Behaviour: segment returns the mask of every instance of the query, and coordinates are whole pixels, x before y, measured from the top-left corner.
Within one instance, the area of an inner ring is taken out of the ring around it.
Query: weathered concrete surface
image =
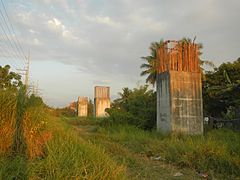
[[[95,86],[94,91],[94,97],[97,98],[109,98],[110,96],[110,87],[102,86]]]
[[[94,99],[94,108],[95,116],[98,117],[102,117],[107,116],[107,113],[105,111],[106,108],[110,108],[110,87],[101,86],[97,86],[93,89],[95,90],[94,93],[95,98]]]
[[[78,97],[78,107],[77,112],[79,117],[87,117],[88,113],[88,98],[86,97]]]
[[[203,120],[202,99],[202,95],[201,74],[197,72],[170,71],[169,71],[158,74],[157,81],[157,117],[157,127],[160,131],[167,132],[175,131],[179,132],[183,132],[191,134],[201,134],[203,131]]]
[[[110,99],[108,98],[95,98],[95,102],[94,100],[95,106],[95,116],[98,117],[103,117],[107,116],[107,113],[105,111],[106,108],[110,108]]]
[[[171,131],[171,119],[170,115],[171,111],[170,102],[170,76],[168,72],[166,72],[157,75],[157,128],[162,132],[166,133]]]

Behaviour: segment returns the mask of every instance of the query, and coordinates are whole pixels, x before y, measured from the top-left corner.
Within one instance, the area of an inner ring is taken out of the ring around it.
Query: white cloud
[[[51,30],[57,31],[61,31],[65,30],[65,27],[59,19],[55,18],[52,19],[47,21],[48,25]]]
[[[65,26],[59,19],[55,18],[52,19],[47,21],[48,26],[50,29],[51,30],[57,32],[55,33],[60,33],[62,37],[67,38],[65,39],[76,40],[79,38],[77,36],[73,35],[73,33],[65,27]]]
[[[33,41],[35,45],[41,45],[42,43],[38,40],[40,39],[34,38]]]
[[[108,16],[97,16],[93,17],[89,16],[86,16],[86,19],[92,22],[95,22],[99,24],[102,24],[114,27],[121,27],[121,23],[117,22],[113,20]]]

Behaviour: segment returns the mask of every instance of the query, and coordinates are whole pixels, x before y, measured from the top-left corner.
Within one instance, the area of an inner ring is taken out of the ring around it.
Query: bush
[[[121,98],[115,100],[113,103],[111,108],[107,110],[110,116],[110,120],[111,120],[116,123],[123,124],[127,124],[134,125],[142,129],[148,129],[148,130],[152,129],[156,127],[156,94],[157,93],[152,90],[148,90],[148,86],[147,85],[143,86],[138,87],[140,88],[135,88],[131,90],[127,88],[123,88],[123,93],[120,93],[121,97]]]

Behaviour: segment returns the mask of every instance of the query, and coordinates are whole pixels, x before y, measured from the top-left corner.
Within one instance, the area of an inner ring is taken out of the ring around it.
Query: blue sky
[[[204,46],[202,58],[211,60],[217,65],[225,61],[232,61],[236,59],[240,56],[239,52],[240,38],[239,34],[240,30],[240,1],[236,0],[181,0],[131,0],[33,0],[29,1],[21,0],[3,0],[17,36],[25,51],[30,50],[31,56],[31,82],[38,82],[43,97],[46,102],[52,106],[59,107],[66,106],[72,101],[77,99],[77,96],[84,96],[93,97],[93,89],[95,85],[106,85],[111,87],[111,92],[112,98],[117,97],[117,93],[124,87],[133,87],[144,83],[144,78],[139,76],[140,70],[139,66],[143,61],[139,58],[149,54],[148,48],[151,42],[158,41],[162,38],[166,39],[178,39],[197,36],[197,41],[203,43]],[[2,64],[6,63],[22,68],[23,64],[23,60],[0,56],[0,61]],[[7,46],[2,37],[1,44]],[[0,30],[1,37],[4,33]]]

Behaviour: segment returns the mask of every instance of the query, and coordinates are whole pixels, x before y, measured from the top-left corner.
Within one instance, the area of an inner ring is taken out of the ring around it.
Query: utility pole
[[[38,80],[36,84],[36,90],[35,88],[36,92],[35,91],[37,97],[38,95],[39,97],[39,89]]]
[[[25,80],[25,84],[27,91],[29,87],[29,75],[30,61],[30,52],[28,52],[27,63],[26,71]]]
[[[21,72],[18,74],[25,76],[25,83],[26,89],[28,92],[29,86],[29,75],[30,61],[30,52],[28,52],[28,57],[26,59],[26,67],[23,69],[16,69]]]

